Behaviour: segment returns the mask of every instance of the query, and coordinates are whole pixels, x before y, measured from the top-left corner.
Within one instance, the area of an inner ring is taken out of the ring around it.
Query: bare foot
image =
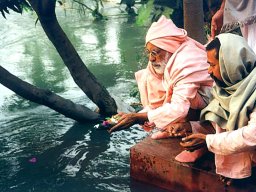
[[[220,181],[222,181],[226,186],[230,186],[232,184],[233,180],[233,179],[226,177],[225,177],[221,175],[220,174],[220,179],[219,177]]]

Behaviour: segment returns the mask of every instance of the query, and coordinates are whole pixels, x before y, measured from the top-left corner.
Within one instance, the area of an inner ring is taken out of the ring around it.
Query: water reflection
[[[103,51],[105,51],[106,55],[105,53],[107,63],[118,64],[120,64],[121,60],[120,53],[120,51],[118,47],[119,40],[118,42],[119,32],[120,28],[119,30],[120,25],[116,22],[112,22],[114,23],[107,23],[105,31],[106,31],[106,44]]]
[[[110,135],[105,131],[94,130],[92,124],[79,124],[57,113],[46,107],[34,104],[19,97],[4,87],[0,85],[0,122],[1,126],[0,133],[0,191],[61,191],[65,192],[76,191],[141,191],[141,187],[136,184],[130,182],[129,167],[129,148],[145,137],[146,133],[137,127]],[[71,12],[67,12],[67,18],[63,12],[58,13],[58,19],[86,65],[98,79],[113,95],[118,96],[128,103],[135,101],[129,95],[130,88],[135,84],[134,73],[145,64],[141,55],[144,45],[145,28],[140,28],[125,17],[110,17],[107,21],[94,22],[84,17],[80,17]],[[45,35],[40,25],[34,26],[35,14],[25,14],[21,16],[14,13],[8,16],[6,20],[0,17],[0,39],[1,43],[0,52],[0,64],[12,73],[25,80],[39,87],[50,89],[60,95],[77,103],[86,105],[91,108],[96,107],[75,84],[68,71],[54,48]],[[150,190],[161,191],[150,186]]]
[[[64,91],[64,88],[63,81],[67,78],[68,74],[66,73],[66,69],[64,65],[60,62],[60,57],[55,54],[51,54],[55,52],[55,51],[52,47],[45,49],[41,49],[39,48],[45,46],[46,45],[39,42],[35,41],[33,42],[29,42],[25,45],[25,49],[24,54],[30,57],[30,62],[29,66],[32,66],[30,67],[26,67],[27,71],[27,75],[28,81],[29,81],[34,85],[38,87],[45,88],[52,90],[53,90],[58,93]],[[43,52],[47,50],[47,51],[48,52],[44,53]],[[59,74],[60,75],[55,75],[55,74]]]

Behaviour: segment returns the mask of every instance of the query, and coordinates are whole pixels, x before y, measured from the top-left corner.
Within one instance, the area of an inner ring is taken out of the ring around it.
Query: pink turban
[[[187,40],[187,34],[186,30],[178,28],[173,22],[171,19],[167,19],[166,17],[162,15],[158,21],[153,23],[152,24],[147,33],[146,38],[146,44],[149,42],[158,47],[171,53],[173,53],[179,48],[181,44]]]

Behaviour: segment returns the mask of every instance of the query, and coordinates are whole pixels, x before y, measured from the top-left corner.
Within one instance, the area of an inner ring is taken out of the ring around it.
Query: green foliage
[[[136,23],[140,26],[146,25],[147,26],[151,24],[152,22],[157,21],[160,17],[161,15],[165,15],[168,19],[172,15],[173,11],[174,10],[166,6],[155,5],[154,2],[154,0],[150,0],[147,2],[148,3],[141,6],[138,12],[138,17],[137,15]]]
[[[130,93],[130,97],[132,97],[139,101],[140,101],[140,95],[139,90],[137,84],[135,84],[131,89]],[[139,102],[137,103],[132,103],[130,104],[135,110],[137,112],[143,109],[143,107],[141,103]]]
[[[170,18],[173,12],[173,9],[167,7],[166,6],[161,14],[167,16],[165,17]]]
[[[205,22],[204,29],[204,31],[206,35],[210,35],[211,33],[211,26],[210,22]]]
[[[10,13],[9,10],[10,9],[18,13],[22,13],[22,11],[27,9],[31,9],[31,7],[26,0],[1,0],[0,3],[0,10],[2,14],[3,17],[6,18],[5,14],[7,13],[8,14]]]
[[[139,91],[137,84],[133,85],[133,86],[130,91],[130,97],[133,97],[139,100],[140,100],[140,96]]]
[[[154,5],[153,4],[153,0],[150,0],[146,3],[148,4],[144,4],[139,8],[138,13],[138,15],[136,21],[136,23],[140,26],[144,25],[148,25],[152,22],[148,19],[150,18],[151,10],[152,10]]]

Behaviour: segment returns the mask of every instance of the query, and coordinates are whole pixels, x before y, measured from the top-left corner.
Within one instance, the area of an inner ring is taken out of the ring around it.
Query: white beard
[[[164,74],[164,71],[169,60],[172,54],[171,54],[168,52],[167,51],[165,57],[161,62],[155,63],[157,62],[150,62],[150,63],[152,66],[154,70],[157,74],[162,75]]]

